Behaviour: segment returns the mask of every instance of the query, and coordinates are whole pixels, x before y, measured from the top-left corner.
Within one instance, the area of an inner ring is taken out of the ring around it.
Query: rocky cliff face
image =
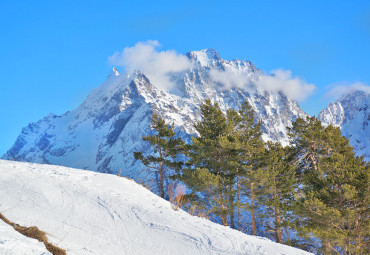
[[[251,62],[236,60],[229,61],[221,59],[216,51],[210,49],[200,51],[188,52],[187,57],[193,62],[193,67],[187,71],[171,74],[171,79],[176,85],[169,91],[164,92],[159,89],[140,71],[136,71],[129,74],[120,74],[115,70],[109,75],[105,83],[91,92],[85,101],[76,109],[60,116],[50,115],[24,128],[13,146],[2,158],[7,159],[41,163],[48,163],[103,172],[117,173],[121,171],[123,175],[137,179],[144,178],[140,173],[145,167],[133,158],[133,151],[151,152],[149,146],[142,141],[142,136],[153,132],[150,128],[151,117],[154,112],[160,115],[169,123],[174,123],[181,136],[188,140],[191,135],[197,135],[193,124],[200,119],[199,106],[206,99],[210,99],[214,102],[218,102],[223,110],[238,108],[247,99],[256,113],[256,120],[262,120],[263,138],[288,144],[287,128],[296,118],[306,116],[295,101],[289,99],[281,93],[274,94],[259,90],[255,83],[262,74]],[[221,82],[213,80],[210,74],[214,72],[241,72],[250,78],[248,86],[228,88]]]
[[[370,159],[370,128],[369,124],[370,118],[370,94],[362,91],[355,90],[343,95],[339,100],[334,103],[330,103],[325,109],[320,112],[318,119],[322,121],[325,126],[331,124],[340,127],[343,135],[349,138],[351,146],[353,146],[358,156],[359,155],[363,155],[368,162]]]

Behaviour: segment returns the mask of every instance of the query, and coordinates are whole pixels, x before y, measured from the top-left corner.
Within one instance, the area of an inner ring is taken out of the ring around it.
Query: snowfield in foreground
[[[26,226],[35,225],[48,234],[49,241],[66,250],[68,254],[203,254],[310,254],[304,251],[291,247],[275,243],[267,239],[247,235],[235,230],[213,223],[205,219],[189,215],[183,211],[174,211],[169,203],[138,184],[125,178],[112,175],[50,165],[31,164],[0,160],[0,212],[11,221]],[[4,250],[12,246],[4,246],[4,242],[12,236],[11,228],[0,224],[0,254],[7,254]],[[8,254],[22,254],[15,251],[8,251]],[[26,240],[24,245],[30,241]],[[17,242],[23,240],[19,238]]]
[[[0,221],[0,254],[5,255],[15,255],[19,254],[19,255],[23,254],[32,255],[47,255],[52,254],[46,250],[44,244],[35,239],[29,238],[23,235],[18,232],[12,227],[1,220]]]

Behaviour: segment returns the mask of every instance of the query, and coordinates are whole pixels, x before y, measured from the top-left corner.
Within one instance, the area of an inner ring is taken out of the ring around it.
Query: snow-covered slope
[[[177,86],[166,92],[162,91],[152,84],[146,76],[138,71],[127,74],[120,74],[115,70],[109,75],[105,83],[91,93],[85,101],[77,109],[58,116],[51,114],[36,123],[31,123],[24,128],[14,144],[2,158],[4,159],[61,165],[83,169],[89,169],[104,172],[116,173],[122,171],[123,175],[139,180],[144,177],[137,175],[143,168],[143,164],[134,160],[133,151],[149,152],[149,146],[142,142],[142,136],[151,133],[150,124],[152,113],[156,112],[170,123],[174,123],[183,137],[188,139],[190,135],[197,134],[192,124],[199,119],[199,105],[207,98],[219,103],[222,109],[237,108],[247,99],[256,112],[256,119],[262,120],[263,124],[264,139],[275,140],[287,144],[288,140],[286,126],[298,117],[306,116],[295,101],[289,99],[280,93],[274,94],[256,89],[255,81],[263,74],[248,61],[222,60],[214,49],[190,52],[186,55],[192,63],[192,68],[186,71],[172,74],[171,79]],[[218,72],[241,73],[250,80],[249,86],[244,89],[238,88],[226,89],[223,83],[216,82],[210,76],[210,72]]]
[[[1,199],[0,210],[8,219],[25,226],[35,225],[49,234],[49,241],[66,250],[68,254],[172,254],[235,254],[309,254],[301,250],[272,242],[268,239],[246,235],[240,232],[189,214],[181,210],[176,211],[172,209],[170,203],[162,199],[135,182],[118,176],[49,165],[43,165],[0,160],[0,195]],[[0,230],[0,240],[6,239]]]
[[[18,232],[12,227],[0,219],[0,254],[5,255],[26,255],[24,254],[33,255],[51,255],[51,253],[47,251],[44,244],[35,239],[29,238],[23,235]]]
[[[358,156],[359,155],[363,155],[367,161],[370,161],[370,124],[369,126],[370,118],[370,94],[362,91],[352,91],[342,96],[336,103],[331,103],[318,115],[318,119],[322,121],[325,126],[331,124],[340,127],[343,135],[349,138],[350,143],[354,148]]]

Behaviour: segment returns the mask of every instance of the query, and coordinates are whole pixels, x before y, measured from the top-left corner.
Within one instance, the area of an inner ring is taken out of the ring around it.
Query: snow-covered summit
[[[340,99],[335,102],[331,103],[318,115],[318,119],[321,120],[324,125],[329,125],[329,124],[340,127],[343,135],[349,138],[351,144],[355,149],[358,155],[364,155],[366,160],[370,161],[370,127],[369,123],[370,119],[370,94],[366,92],[357,90],[353,90],[343,95]]]
[[[185,54],[198,68],[198,69],[202,69],[206,68],[213,69],[211,68],[221,71],[225,71],[229,69],[235,69],[231,71],[236,71],[236,70],[240,71],[249,72],[253,73],[259,71],[254,65],[251,61],[244,61],[237,59],[232,60],[228,60],[222,59],[217,51],[213,49],[205,49],[198,51],[191,51]]]
[[[217,51],[213,49],[203,49],[205,50],[196,51],[192,51],[187,53],[186,56],[192,60],[196,63],[204,67],[213,67],[215,66],[222,60],[219,55]]]
[[[310,254],[299,249],[276,243],[265,238],[250,236],[229,228],[189,214],[182,210],[174,211],[169,202],[162,199],[143,187],[128,179],[116,176],[50,165],[44,165],[14,162],[0,160],[0,195],[1,199],[0,210],[8,219],[24,226],[36,225],[48,234],[49,241],[66,250],[69,255],[112,254],[132,255],[161,254],[165,255],[188,254],[196,255],[217,254],[249,254],[253,255],[270,254]],[[44,254],[39,246],[10,233],[3,236],[3,227],[0,223],[0,252],[5,251],[9,252],[1,254]],[[11,247],[10,244],[16,244],[21,247]],[[27,247],[33,249],[23,253]]]

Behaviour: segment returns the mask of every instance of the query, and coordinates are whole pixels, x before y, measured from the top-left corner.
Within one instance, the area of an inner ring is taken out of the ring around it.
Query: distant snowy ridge
[[[133,151],[142,151],[150,154],[150,147],[142,141],[142,136],[154,132],[150,129],[151,115],[156,113],[163,117],[167,122],[175,125],[177,130],[184,139],[189,139],[190,135],[196,135],[196,131],[193,126],[196,121],[200,120],[199,107],[206,98],[219,103],[222,110],[240,107],[246,99],[256,112],[256,120],[261,120],[264,140],[280,141],[284,146],[288,144],[287,128],[296,118],[307,116],[298,105],[296,101],[289,99],[281,93],[271,93],[258,89],[255,82],[263,75],[250,61],[232,60],[223,60],[214,49],[190,52],[185,54],[193,64],[189,70],[171,74],[171,81],[176,84],[170,91],[163,91],[159,89],[140,71],[117,75],[116,69],[110,74],[104,84],[92,91],[85,101],[76,109],[59,116],[52,114],[35,123],[31,123],[22,130],[15,143],[2,158],[4,159],[61,165],[104,172],[117,173],[121,171],[123,175],[139,180],[144,177],[137,174],[143,170],[144,166],[133,158]],[[249,83],[241,87],[228,88],[221,80],[211,79],[211,73],[221,74],[234,73],[242,73],[244,77],[248,77]]]
[[[325,125],[333,124],[332,125],[340,127],[343,135],[347,137],[358,155],[364,155],[365,160],[370,161],[370,124],[369,126],[370,118],[370,94],[364,91],[354,90],[343,95],[340,99],[333,103],[331,103],[318,115],[318,119]]]
[[[174,211],[169,202],[162,199],[142,186],[128,179],[112,175],[74,169],[51,165],[43,165],[0,160],[0,195],[1,199],[0,210],[8,219],[25,226],[36,225],[47,233],[50,241],[65,249],[68,254],[77,254],[81,255],[90,254],[126,254],[130,255],[151,254],[175,255],[180,254],[202,255],[213,254],[249,254],[253,255],[268,254],[310,254],[299,249],[276,243],[265,238],[250,236],[229,228],[189,214],[181,210]],[[2,243],[13,233],[4,232],[0,223],[0,253],[4,247]],[[28,247],[27,241],[19,240],[20,247]],[[10,252],[0,254],[21,254],[10,250]],[[27,252],[23,254],[44,254]],[[19,251],[18,247],[13,247],[14,251]]]

